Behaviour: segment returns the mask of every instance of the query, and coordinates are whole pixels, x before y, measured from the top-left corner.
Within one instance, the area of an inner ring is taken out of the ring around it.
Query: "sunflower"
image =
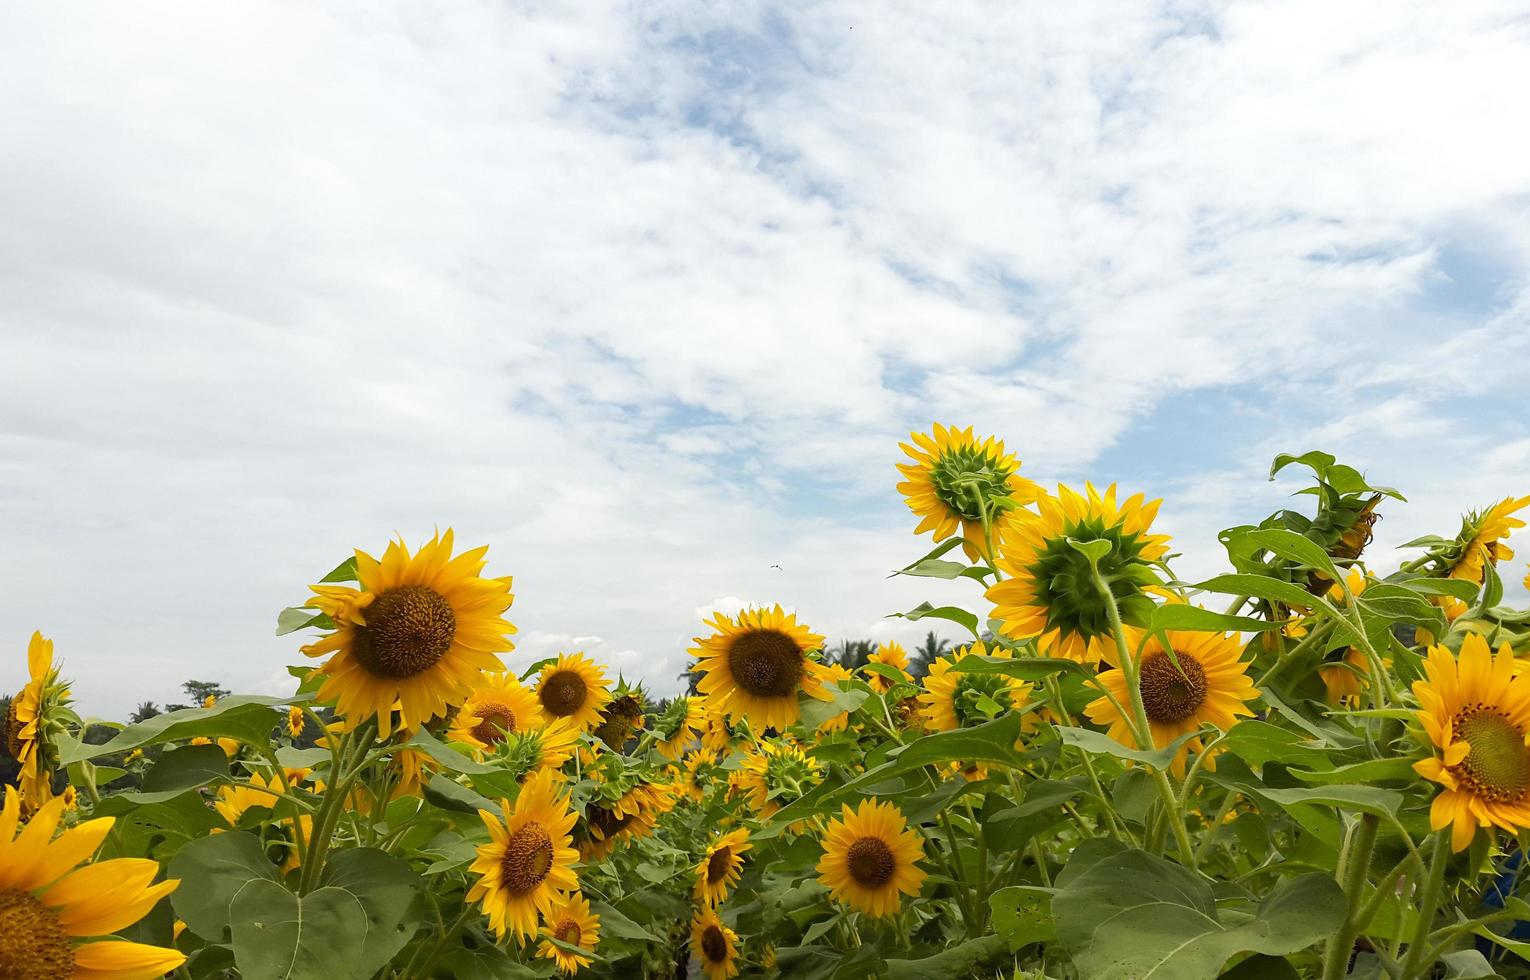
[[[1319,667],[1319,677],[1324,685],[1327,704],[1338,706],[1352,706],[1358,703],[1360,696],[1369,686],[1369,662],[1364,650],[1349,646],[1338,658]]]
[[[496,761],[502,764],[504,770],[520,781],[535,772],[548,771],[560,782],[566,778],[562,770],[564,764],[573,757],[579,745],[579,734],[568,719],[559,718],[542,727],[512,733],[494,747]]]
[[[700,698],[682,696],[674,699],[655,725],[656,747],[663,757],[673,762],[680,760],[705,723],[705,712]]]
[[[1459,852],[1471,843],[1478,827],[1499,827],[1511,833],[1530,826],[1530,712],[1530,675],[1515,673],[1513,650],[1505,643],[1495,657],[1483,636],[1474,633],[1465,635],[1458,659],[1442,646],[1432,646],[1424,663],[1425,678],[1411,686],[1421,708],[1416,713],[1436,753],[1414,764],[1417,773],[1445,787],[1433,800],[1429,819],[1434,830],[1452,827],[1452,849]]]
[[[1258,697],[1258,691],[1246,673],[1250,662],[1240,661],[1242,643],[1237,634],[1166,631],[1169,645],[1166,650],[1158,634],[1153,634],[1140,649],[1138,665],[1142,698],[1155,748],[1165,748],[1181,736],[1210,724],[1224,731],[1232,727],[1239,717],[1254,714],[1244,703]],[[1109,725],[1108,735],[1122,744],[1141,749],[1130,723],[1109,697],[1102,697],[1085,706],[1085,713],[1094,724]],[[1096,679],[1129,712],[1131,699],[1123,672],[1117,668],[1100,673]],[[1188,749],[1201,750],[1200,738],[1193,738],[1180,747],[1173,761],[1173,772],[1182,775]]]
[[[993,616],[1002,621],[1001,633],[1019,640],[1035,637],[1041,655],[1060,657],[1091,665],[1115,657],[1107,606],[1093,582],[1089,560],[1069,542],[1107,542],[1111,549],[1098,561],[1099,571],[1115,597],[1124,622],[1143,626],[1153,607],[1143,588],[1159,581],[1147,564],[1166,554],[1168,537],[1148,533],[1161,501],[1146,502],[1140,493],[1118,504],[1114,484],[1101,495],[1093,485],[1086,485],[1086,497],[1060,484],[1057,497],[1045,496],[1038,501],[1039,513],[1015,509],[1004,522],[997,564],[1007,577],[987,590],[987,598],[996,605]]]
[[[904,648],[896,642],[889,641],[878,646],[877,650],[868,658],[867,664],[877,664],[898,670],[904,683],[912,680],[907,672],[908,656]],[[862,667],[868,684],[876,693],[883,694],[890,690],[895,682],[880,672],[868,670]]]
[[[709,846],[705,856],[696,868],[697,879],[694,888],[694,897],[707,906],[719,906],[726,898],[730,890],[739,880],[743,863],[742,854],[751,849],[747,830],[742,828],[730,832],[720,837]]]
[[[606,687],[606,680],[602,669],[582,653],[560,654],[556,662],[541,669],[536,689],[536,694],[545,715],[550,718],[567,718],[581,731],[589,730],[600,723],[602,709],[613,697]]]
[[[257,808],[274,810],[279,801],[282,788],[280,780],[274,776],[268,778],[257,772],[250,774],[246,782],[220,786],[212,805],[232,829],[236,828],[246,811]],[[277,821],[270,829],[267,842],[272,862],[285,874],[301,866],[299,839],[305,846],[312,834],[312,815],[305,813]],[[307,777],[308,770],[287,770],[288,782],[296,787]],[[314,792],[323,792],[323,783],[318,783]]]
[[[305,729],[305,717],[301,708],[296,706],[290,706],[287,713],[286,728],[289,735],[292,739],[300,738]]]
[[[615,800],[588,804],[585,809],[585,820],[579,829],[579,851],[583,860],[603,858],[613,852],[618,845],[651,835],[661,816],[672,808],[676,797],[675,790],[667,785],[655,783],[640,783],[623,793]]]
[[[476,684],[456,715],[447,738],[470,746],[480,754],[505,741],[508,734],[541,727],[543,719],[537,697],[513,676],[501,671],[486,675]]]
[[[824,853],[816,868],[819,881],[828,888],[833,898],[847,903],[873,917],[890,915],[898,910],[902,894],[917,896],[927,874],[915,864],[923,857],[923,842],[916,830],[907,829],[903,813],[891,803],[864,800],[855,812],[845,803],[842,816],[831,820],[824,835]]]
[[[725,713],[715,710],[714,703],[703,697],[698,699],[702,705],[700,736],[703,747],[714,752],[725,752],[732,746],[739,736],[734,730]]]
[[[512,605],[511,578],[481,578],[487,546],[452,557],[453,533],[450,529],[423,545],[413,557],[402,541],[390,542],[380,562],[362,551],[355,552],[359,589],[334,585],[315,585],[308,605],[330,616],[336,631],[301,649],[311,658],[333,654],[319,669],[325,677],[318,699],[336,701],[340,713],[354,723],[376,716],[380,736],[387,739],[394,727],[392,710],[397,702],[402,729],[413,730],[460,703],[485,672],[505,669],[497,654],[514,648],[508,637],[516,628],[501,616]]]
[[[783,807],[800,798],[822,779],[822,770],[818,761],[792,741],[762,741],[756,750],[747,754],[731,777],[732,786],[746,796],[750,806],[760,818],[770,818]]]
[[[591,914],[589,902],[578,892],[574,892],[565,899],[555,901],[545,917],[544,937],[537,951],[539,956],[554,960],[560,971],[570,975],[591,964],[593,958],[574,953],[559,947],[552,940],[584,950],[593,950],[599,939],[599,916]]]
[[[469,869],[481,876],[466,895],[468,901],[479,900],[496,935],[502,939],[509,930],[521,945],[537,934],[537,914],[549,915],[560,896],[578,890],[578,880],[573,868],[579,854],[571,845],[570,832],[576,819],[550,771],[542,770],[531,777],[522,788],[513,808],[508,801],[502,801],[503,819],[483,809],[478,812],[490,834],[490,842],[478,848],[478,857]]]
[[[823,639],[777,605],[770,609],[746,609],[733,619],[719,612],[707,624],[715,630],[709,638],[696,637],[691,652],[697,659],[696,667],[706,675],[697,684],[713,709],[733,720],[742,717],[762,731],[769,728],[784,730],[799,719],[799,691],[825,701],[833,697],[822,685],[826,676],[823,666],[806,655],[822,645]]]
[[[726,980],[738,974],[737,934],[722,923],[715,910],[705,906],[697,912],[692,922],[691,949],[700,962],[702,970],[707,980]]]
[[[87,821],[53,838],[64,809],[63,799],[49,800],[18,833],[22,802],[13,788],[6,787],[0,814],[0,944],[0,975],[27,980],[31,978],[153,980],[180,966],[187,958],[176,950],[124,941],[87,941],[94,937],[107,937],[137,922],[180,883],[174,880],[151,884],[161,871],[157,861],[121,857],[77,868],[78,863],[94,854],[115,823],[111,816]]]
[[[726,781],[727,775],[720,767],[718,753],[710,749],[703,748],[693,751],[683,759],[683,781],[681,785],[682,793],[698,803],[702,802],[710,788]]]
[[[35,631],[29,642],[28,657],[29,680],[11,701],[4,720],[4,739],[7,751],[19,763],[20,771],[18,783],[24,808],[29,814],[52,798],[52,775],[57,755],[54,738],[68,716],[69,690],[53,663],[53,642]]]
[[[1038,499],[1042,492],[1038,484],[1019,475],[1020,462],[991,437],[978,441],[971,427],[961,430],[934,423],[932,434],[910,433],[914,445],[899,444],[914,463],[896,465],[906,479],[895,487],[920,521],[913,532],[918,536],[932,530],[937,543],[961,530],[963,551],[974,562],[986,556],[988,549],[984,523],[995,529],[1000,513]]]
[[[967,656],[990,656],[1001,659],[1012,659],[1010,649],[996,646],[990,652],[981,641],[934,661],[924,680],[924,690],[918,697],[926,727],[934,733],[982,724],[1007,709],[1022,710],[1029,701],[1033,688],[1029,683],[998,673],[970,673],[959,670],[954,665]]]
[[[853,679],[853,675],[850,670],[839,664],[829,664],[824,667],[824,679],[832,685],[830,691],[840,688],[839,682]],[[828,718],[818,725],[817,731],[831,733],[847,730],[849,719],[849,710]]]
[[[629,741],[643,729],[645,722],[645,696],[641,688],[629,688],[624,682],[620,682],[611,699],[602,709],[600,722],[595,726],[592,734],[614,751],[621,752]]]
[[[1450,563],[1448,577],[1483,584],[1485,577],[1485,566],[1513,559],[1515,553],[1501,542],[1514,530],[1525,526],[1525,521],[1513,515],[1530,504],[1530,495],[1519,498],[1508,497],[1479,514],[1469,515],[1463,522],[1463,528],[1459,539],[1459,555]]]

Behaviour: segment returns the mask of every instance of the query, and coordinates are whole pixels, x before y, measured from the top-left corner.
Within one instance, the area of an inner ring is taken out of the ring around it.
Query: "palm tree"
[[[933,631],[929,631],[924,641],[914,650],[909,662],[908,670],[911,676],[916,679],[924,677],[928,672],[930,665],[949,651],[951,646],[949,641],[938,637]]]
[[[147,701],[140,704],[129,716],[130,722],[134,723],[138,723],[162,714],[161,710],[153,701]]]

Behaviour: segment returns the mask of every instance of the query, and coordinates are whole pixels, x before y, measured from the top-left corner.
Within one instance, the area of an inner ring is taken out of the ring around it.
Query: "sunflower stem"
[[[1427,952],[1430,929],[1442,890],[1445,868],[1449,861],[1451,843],[1450,838],[1451,828],[1447,827],[1434,834],[1433,847],[1428,873],[1415,902],[1417,913],[1411,940],[1402,966],[1402,974],[1407,977],[1418,976]]]
[[[1332,625],[1326,623],[1313,627],[1295,646],[1278,655],[1276,661],[1255,682],[1255,687],[1265,687],[1280,673],[1296,661],[1298,654],[1305,651],[1321,639],[1325,639],[1334,630]]]
[[[1358,918],[1362,910],[1361,902],[1379,823],[1377,815],[1366,813],[1349,831],[1336,870],[1336,877],[1346,896],[1348,912],[1328,942],[1325,950],[1323,980],[1340,980],[1348,971],[1356,937],[1362,925]]]

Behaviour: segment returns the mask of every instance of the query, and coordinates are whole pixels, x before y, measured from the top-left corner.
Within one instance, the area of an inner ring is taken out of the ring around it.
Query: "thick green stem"
[[[1403,964],[1403,975],[1407,977],[1418,976],[1421,968],[1427,965],[1423,961],[1428,948],[1428,937],[1442,890],[1445,869],[1450,857],[1450,827],[1435,833],[1429,870],[1421,891],[1417,893],[1416,901],[1417,917],[1408,949]]]
[[[1362,910],[1361,904],[1372,852],[1380,820],[1373,814],[1365,814],[1351,830],[1342,853],[1336,875],[1345,893],[1349,910],[1329,941],[1325,950],[1323,980],[1339,980],[1347,973],[1355,939],[1361,928],[1359,917]]]

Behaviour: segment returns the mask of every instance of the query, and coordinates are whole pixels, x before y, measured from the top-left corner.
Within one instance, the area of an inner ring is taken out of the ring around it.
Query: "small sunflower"
[[[305,717],[301,708],[294,705],[287,710],[286,728],[290,737],[294,739],[301,737],[305,729]]]
[[[597,859],[609,855],[619,845],[648,836],[652,833],[660,817],[673,807],[676,794],[670,786],[656,783],[640,783],[623,793],[615,800],[586,804],[584,821],[579,828],[579,848],[582,860]]]
[[[741,828],[722,835],[709,846],[705,856],[696,868],[697,879],[694,888],[694,896],[699,902],[714,907],[721,904],[740,877],[743,863],[743,853],[751,849],[747,830]]]
[[[487,674],[475,685],[455,717],[448,739],[468,745],[481,754],[504,741],[509,734],[541,727],[543,720],[538,699],[511,674],[498,672]]]
[[[1452,827],[1452,850],[1459,851],[1470,845],[1478,828],[1495,826],[1511,833],[1530,827],[1530,689],[1530,674],[1516,673],[1512,647],[1505,643],[1495,658],[1485,638],[1472,632],[1464,637],[1459,659],[1442,646],[1433,646],[1424,662],[1425,678],[1414,683],[1412,689],[1421,707],[1416,713],[1436,753],[1414,764],[1417,773],[1445,787],[1433,800],[1429,819],[1434,830]]]
[[[971,427],[961,430],[935,423],[931,434],[911,433],[913,445],[899,444],[914,463],[896,465],[906,479],[895,487],[920,521],[913,532],[918,536],[931,531],[938,543],[961,531],[963,551],[974,562],[986,556],[985,516],[990,529],[996,528],[999,514],[1036,500],[1041,494],[1040,486],[1019,474],[1020,462],[992,437],[977,440]]]
[[[706,980],[726,980],[738,974],[737,934],[722,923],[715,910],[705,907],[698,911],[692,921],[691,938],[692,951],[699,961]]]
[[[718,785],[727,784],[727,773],[719,766],[719,754],[712,749],[702,748],[692,752],[684,758],[682,766],[684,775],[681,785],[681,791],[695,802],[703,802],[709,790]]]
[[[483,809],[478,812],[491,836],[490,843],[478,847],[478,857],[469,869],[480,875],[466,896],[468,901],[480,901],[491,926],[501,940],[510,931],[521,945],[537,935],[537,915],[549,916],[560,897],[577,890],[579,881],[573,869],[579,854],[572,846],[570,832],[576,819],[551,772],[543,770],[528,779],[514,805],[502,800],[503,819]]]
[[[567,761],[572,758],[579,745],[579,733],[568,719],[560,718],[542,727],[513,733],[494,747],[496,760],[502,763],[505,770],[521,781],[533,773],[544,770],[552,773],[555,779],[562,781],[566,778],[561,769]]]
[[[18,783],[23,807],[28,814],[52,799],[52,774],[57,762],[57,750],[54,738],[62,730],[65,720],[74,718],[68,707],[70,702],[68,685],[61,680],[53,659],[53,642],[34,631],[28,646],[28,681],[11,700],[4,722],[4,738],[7,751],[19,763],[20,771]]]
[[[1259,697],[1252,680],[1246,674],[1250,662],[1240,661],[1242,642],[1236,634],[1166,631],[1173,660],[1156,633],[1141,648],[1139,668],[1142,697],[1155,748],[1165,748],[1182,736],[1209,724],[1226,731],[1241,717],[1254,714],[1244,703]],[[1109,726],[1108,736],[1125,745],[1141,749],[1129,723],[1109,697],[1102,697],[1087,705],[1084,712],[1093,723]],[[1096,679],[1124,708],[1131,704],[1124,675],[1118,667],[1099,674]],[[1196,738],[1181,746],[1173,761],[1173,770],[1182,775],[1188,750],[1201,751],[1200,739]]]
[[[1008,578],[987,589],[987,598],[996,605],[992,616],[1002,621],[1001,633],[1017,639],[1036,638],[1039,653],[1092,665],[1115,657],[1107,606],[1093,583],[1089,560],[1069,542],[1107,541],[1111,549],[1098,561],[1100,572],[1115,598],[1124,622],[1144,626],[1153,604],[1143,588],[1159,582],[1148,563],[1166,554],[1168,537],[1149,533],[1161,501],[1146,502],[1140,493],[1118,503],[1114,484],[1101,495],[1093,485],[1086,485],[1086,496],[1060,485],[1057,497],[1045,496],[1038,501],[1039,513],[1015,509],[1004,523],[997,564]]]
[[[893,668],[901,674],[903,681],[912,681],[907,671],[908,657],[906,650],[897,642],[889,641],[878,646],[877,650],[868,658],[868,664],[877,664]],[[889,691],[895,682],[879,672],[862,669],[868,685],[880,695]]]
[[[1335,660],[1319,667],[1319,677],[1324,685],[1327,704],[1338,706],[1353,706],[1358,703],[1361,695],[1369,686],[1369,663],[1364,651],[1350,646]]]
[[[97,937],[109,937],[140,920],[180,883],[174,880],[151,884],[161,871],[158,863],[148,859],[119,858],[76,867],[96,852],[115,822],[111,817],[89,820],[54,837],[64,809],[64,799],[49,800],[17,834],[22,804],[14,789],[6,787],[0,814],[0,944],[0,976],[68,980],[153,980],[180,966],[187,958],[176,950],[114,939],[90,941]]]
[[[817,866],[818,878],[829,889],[832,898],[845,902],[873,917],[882,917],[897,912],[903,894],[918,896],[926,873],[915,864],[923,857],[923,842],[916,830],[907,829],[905,817],[892,803],[865,801],[854,812],[846,803],[841,817],[831,820],[824,836],[824,854]]]
[[[643,729],[645,722],[645,712],[646,699],[641,687],[629,688],[624,681],[619,681],[617,689],[613,693],[612,699],[602,709],[600,721],[591,733],[615,752],[622,752],[627,743]]]
[[[827,701],[833,697],[822,685],[826,677],[824,666],[807,656],[809,652],[822,646],[823,639],[777,605],[769,609],[746,609],[733,619],[719,612],[707,623],[715,632],[707,638],[697,637],[691,652],[697,659],[696,668],[706,675],[697,683],[712,709],[732,719],[744,718],[755,728],[784,730],[799,719],[799,692]]]
[[[674,699],[655,725],[656,747],[662,756],[671,761],[678,761],[695,741],[697,732],[701,730],[706,719],[701,698],[682,696]]]
[[[555,901],[544,919],[543,939],[537,951],[539,956],[553,960],[561,972],[570,976],[593,962],[591,957],[577,954],[559,947],[552,940],[584,950],[593,950],[599,939],[599,916],[591,914],[589,901],[576,891],[564,899]]]
[[[954,665],[967,656],[990,656],[1001,659],[1012,659],[1010,649],[996,645],[991,651],[980,641],[933,662],[924,680],[924,690],[919,696],[926,727],[933,732],[948,731],[984,723],[1006,710],[1022,710],[1029,701],[1034,685],[1005,675],[994,673],[970,673],[957,669]]]
[[[376,716],[380,737],[387,738],[394,728],[393,709],[397,703],[402,729],[413,730],[460,703],[484,672],[505,669],[497,654],[514,649],[509,637],[516,628],[502,617],[512,603],[510,578],[481,578],[487,546],[452,557],[453,533],[450,529],[427,542],[413,556],[402,541],[390,542],[380,562],[360,550],[355,553],[360,589],[334,585],[310,586],[317,595],[307,603],[331,617],[336,631],[301,649],[310,657],[331,656],[318,670],[326,677],[317,695],[321,701],[337,701],[339,712],[354,724]]]
[[[743,759],[732,778],[733,785],[747,796],[751,808],[760,818],[769,818],[786,805],[800,798],[822,779],[822,770],[818,761],[793,742],[782,740],[762,741],[757,748]]]
[[[839,682],[853,679],[853,675],[850,670],[839,664],[829,664],[824,667],[824,680],[831,685],[830,690],[839,689]],[[847,730],[849,720],[849,711],[845,711],[829,718],[819,724],[817,731],[831,733]]]
[[[281,797],[281,782],[274,774],[269,778],[256,771],[244,782],[220,786],[213,802],[214,809],[224,818],[230,828],[236,828],[246,812],[252,809],[274,810]],[[301,866],[299,838],[304,845],[310,839],[312,830],[312,815],[305,813],[283,819],[261,829],[272,861],[285,874]],[[288,781],[294,785],[300,784],[307,775],[307,770],[288,770]],[[314,789],[322,793],[323,786],[321,782]]]
[[[552,718],[567,718],[581,731],[589,730],[600,724],[602,708],[612,699],[602,668],[582,653],[560,654],[556,662],[543,668],[539,675],[536,694],[545,716]]]
[[[1519,498],[1508,497],[1479,514],[1475,513],[1465,518],[1459,540],[1459,554],[1451,563],[1447,574],[1451,578],[1482,584],[1485,578],[1485,567],[1513,559],[1515,553],[1502,542],[1513,530],[1525,527],[1525,521],[1513,515],[1530,505],[1530,495]]]
[[[716,709],[714,703],[703,697],[698,699],[702,705],[702,723],[700,729],[700,736],[703,747],[714,752],[725,752],[732,747],[739,737],[725,713]]]

